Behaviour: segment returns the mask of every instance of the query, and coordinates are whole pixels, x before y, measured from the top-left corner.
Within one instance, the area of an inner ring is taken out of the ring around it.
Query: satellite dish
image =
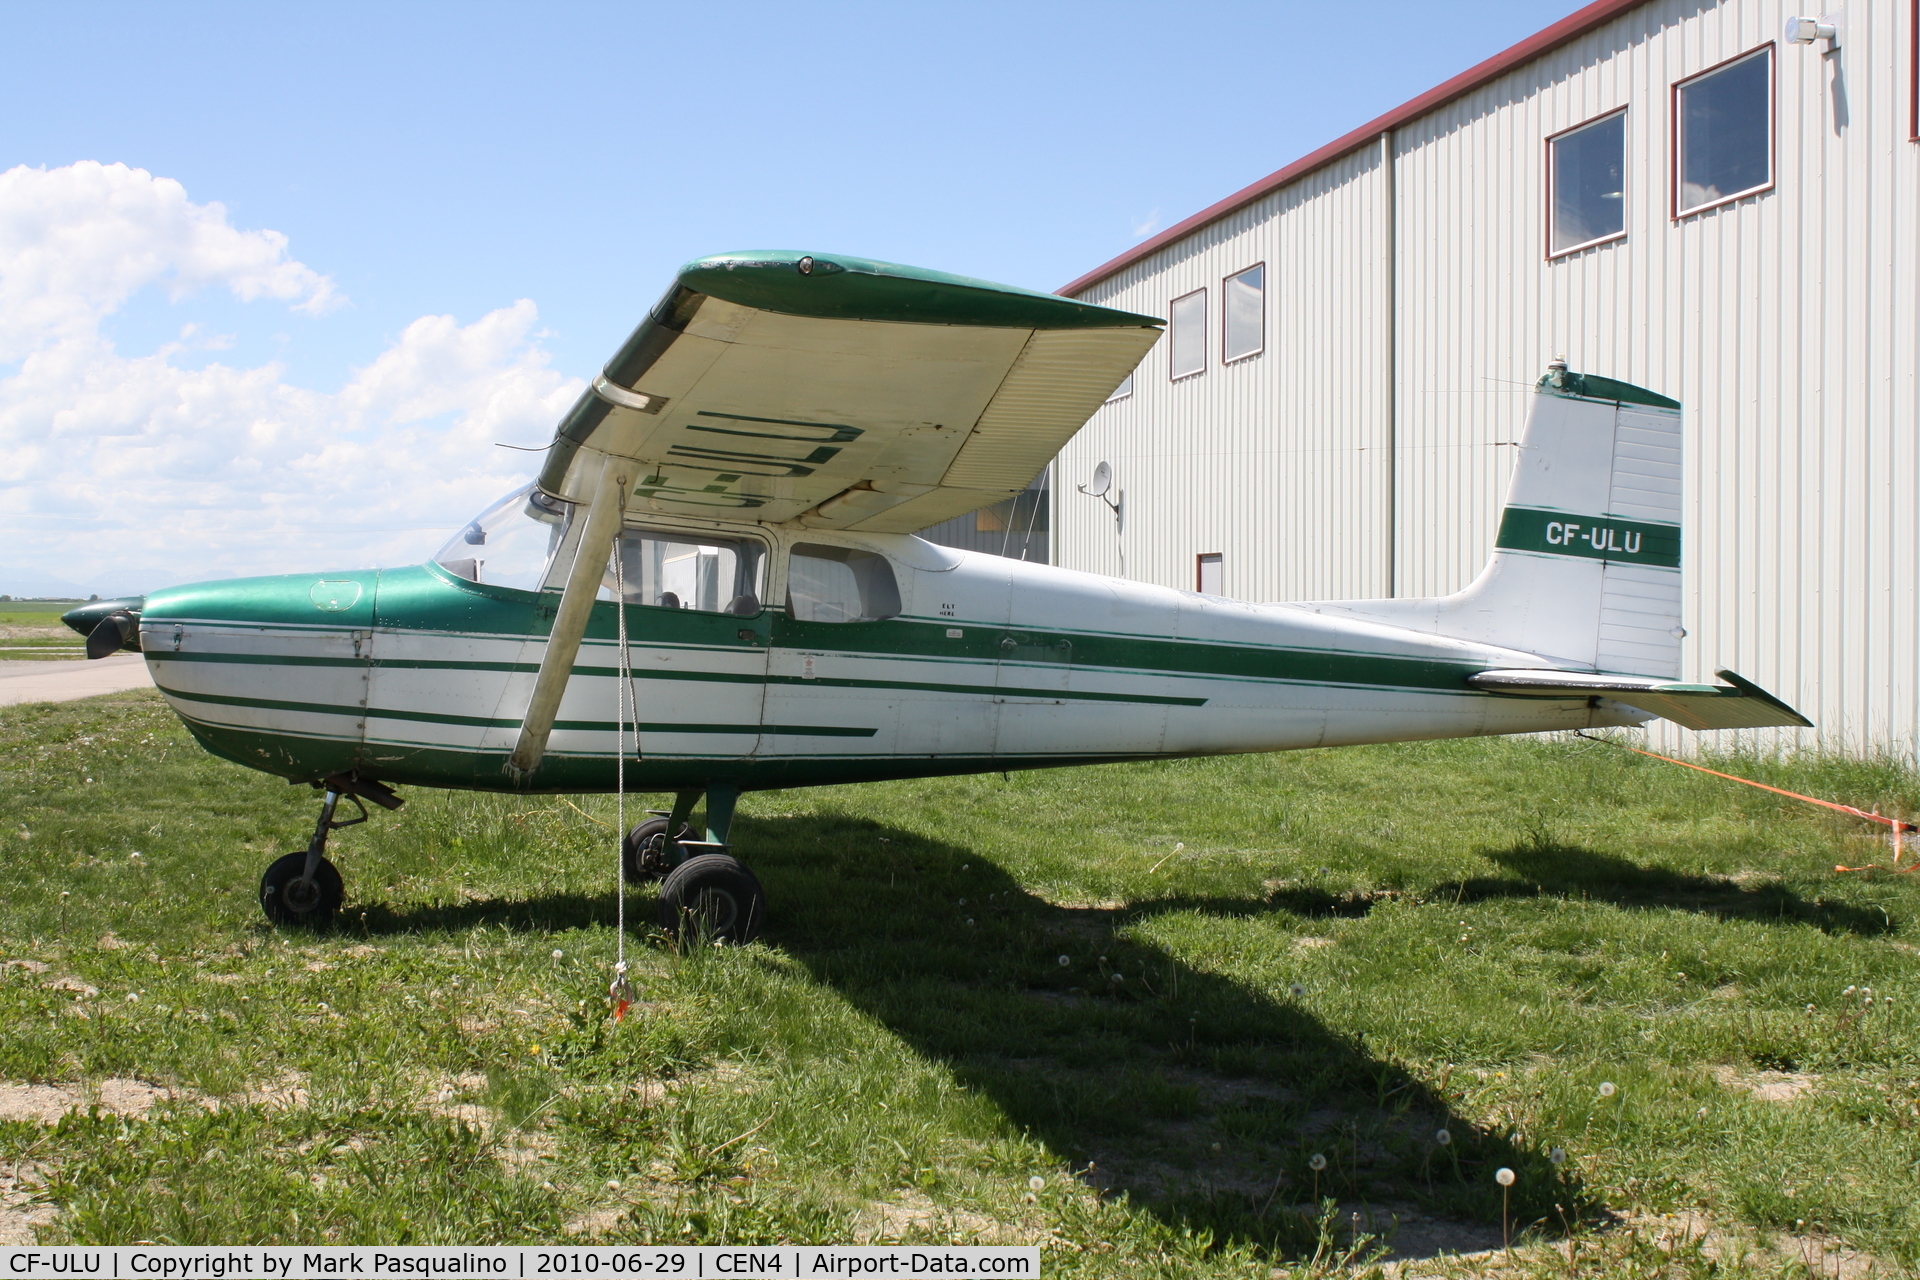
[[[1112,469],[1109,463],[1102,461],[1096,466],[1092,479],[1089,484],[1080,487],[1082,492],[1094,496],[1104,496],[1112,485]]]

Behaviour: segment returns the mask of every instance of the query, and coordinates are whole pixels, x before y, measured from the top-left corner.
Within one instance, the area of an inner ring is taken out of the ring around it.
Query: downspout
[[[1392,130],[1386,130],[1379,135],[1382,199],[1382,275],[1383,281],[1382,360],[1385,373],[1383,389],[1383,448],[1384,570],[1385,594],[1390,598],[1398,596],[1397,549],[1397,207]]]

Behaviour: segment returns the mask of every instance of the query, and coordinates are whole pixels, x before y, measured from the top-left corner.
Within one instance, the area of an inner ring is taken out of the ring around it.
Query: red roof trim
[[[1381,134],[1413,121],[1469,93],[1508,72],[1590,32],[1618,16],[1646,4],[1650,0],[1596,0],[1576,12],[1515,45],[1158,234],[1055,291],[1061,296],[1073,296],[1178,240],[1343,157],[1377,141]]]

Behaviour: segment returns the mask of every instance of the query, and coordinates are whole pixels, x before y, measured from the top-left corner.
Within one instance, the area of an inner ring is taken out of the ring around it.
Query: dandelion
[[[1037,1175],[1032,1175],[1028,1180],[1028,1187],[1032,1192],[1037,1193],[1043,1190],[1046,1184],[1044,1177]]]
[[[970,869],[970,864],[962,864],[960,869],[963,873]]]
[[[564,951],[556,948],[551,953],[552,959],[557,961],[564,958]]]
[[[1115,984],[1123,983],[1125,980],[1124,974],[1116,972],[1111,975],[1110,981]]]
[[[1612,1098],[1617,1092],[1617,1086],[1611,1081],[1601,1082],[1598,1092],[1600,1096],[1604,1098]]]
[[[967,918],[965,922],[967,926],[974,926],[975,922],[974,918]]]
[[[1495,1181],[1502,1187],[1503,1209],[1502,1217],[1503,1233],[1503,1248],[1510,1252],[1510,1226],[1509,1205],[1510,1189],[1515,1181],[1516,1176],[1512,1168],[1502,1167],[1495,1172]]]
[[[1805,1006],[1805,1012],[1810,1015],[1815,1012],[1815,1004],[1810,1003]]]
[[[1315,1153],[1310,1158],[1308,1163],[1311,1170],[1316,1173],[1324,1171],[1327,1166],[1327,1160],[1323,1153]]]
[[[1549,1159],[1552,1164],[1556,1166],[1564,1165],[1568,1157],[1565,1149],[1561,1147],[1554,1147],[1549,1152]]]
[[[1704,1105],[1696,1110],[1696,1117],[1699,1119],[1706,1119],[1709,1114],[1708,1110]]]
[[[967,900],[964,896],[958,899],[958,905],[962,906],[967,905]]]
[[[1296,982],[1290,985],[1290,993],[1295,999],[1302,998],[1306,993],[1306,989],[1303,984]]]
[[[1844,997],[1852,995],[1857,989],[1855,985],[1850,984],[1845,988],[1841,994]]]
[[[538,1056],[542,1051],[542,1047],[538,1044],[532,1044],[529,1050],[531,1056]]]
[[[621,1182],[617,1179],[609,1179],[606,1184],[608,1190],[617,1192],[621,1187]]]
[[[1058,965],[1063,968],[1071,966],[1071,958],[1067,955],[1063,954],[1058,957]]]
[[[1447,1146],[1451,1144],[1452,1138],[1450,1131],[1444,1127],[1435,1132],[1434,1139],[1437,1145],[1443,1146]]]

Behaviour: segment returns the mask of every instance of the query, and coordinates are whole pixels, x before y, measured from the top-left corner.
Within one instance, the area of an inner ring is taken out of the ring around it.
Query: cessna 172
[[[1809,723],[1731,671],[1723,684],[1680,683],[1680,405],[1639,387],[1553,367],[1537,388],[1490,564],[1467,589],[1442,598],[1258,605],[936,546],[911,532],[1019,493],[1157,342],[1162,321],[1039,293],[850,257],[755,251],[693,261],[560,424],[536,480],[486,509],[423,566],[203,583],[81,608],[66,616],[97,657],[124,647],[144,653],[159,690],[205,748],[232,761],[325,791],[310,845],[267,868],[259,900],[274,921],[325,921],[342,902],[342,878],[323,854],[340,799],[399,807],[393,784],[539,793],[614,790],[673,791],[676,803],[624,839],[629,878],[661,877],[660,922],[744,942],[761,928],[765,894],[728,846],[732,814],[742,791],[904,777],[1641,723],[1660,715],[1697,730]],[[703,827],[687,825],[704,794]]]

